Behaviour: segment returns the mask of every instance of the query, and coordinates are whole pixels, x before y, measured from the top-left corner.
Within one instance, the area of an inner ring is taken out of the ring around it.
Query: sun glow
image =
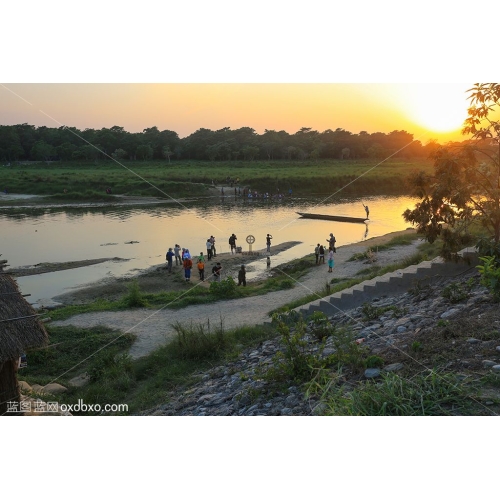
[[[471,87],[471,84],[463,84],[451,83],[449,84],[418,84],[404,85],[401,90],[404,101],[404,105],[407,110],[410,119],[419,125],[433,132],[449,132],[457,130],[461,128],[466,117],[469,104],[466,91]]]

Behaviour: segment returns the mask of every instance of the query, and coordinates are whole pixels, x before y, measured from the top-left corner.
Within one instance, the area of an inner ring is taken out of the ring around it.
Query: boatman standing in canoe
[[[366,217],[369,218],[369,207],[365,205],[363,204],[365,203],[362,203],[366,213]]]

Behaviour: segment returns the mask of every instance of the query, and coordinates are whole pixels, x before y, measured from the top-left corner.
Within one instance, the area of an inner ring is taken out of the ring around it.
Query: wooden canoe
[[[317,219],[324,220],[328,220],[340,222],[363,223],[368,220],[366,217],[355,217],[341,216],[329,215],[317,214],[303,213],[297,212],[302,218]]]

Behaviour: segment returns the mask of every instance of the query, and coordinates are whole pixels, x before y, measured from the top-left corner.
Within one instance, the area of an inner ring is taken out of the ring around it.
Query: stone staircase
[[[306,317],[316,311],[320,311],[328,315],[332,315],[340,311],[346,311],[360,306],[364,303],[379,297],[402,294],[412,287],[419,283],[426,285],[434,283],[445,277],[451,277],[460,275],[474,268],[479,263],[475,249],[471,247],[461,251],[460,255],[465,258],[465,262],[456,263],[446,262],[440,257],[414,265],[365,281],[347,289],[298,307],[293,309]]]

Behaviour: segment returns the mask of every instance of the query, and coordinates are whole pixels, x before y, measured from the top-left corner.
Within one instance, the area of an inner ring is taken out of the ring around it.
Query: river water
[[[83,286],[102,279],[130,275],[154,265],[164,263],[166,250],[176,244],[190,249],[192,256],[206,251],[205,242],[212,234],[216,239],[217,253],[229,252],[228,238],[233,232],[238,237],[237,244],[247,250],[246,235],[255,236],[254,250],[265,248],[266,233],[273,235],[273,244],[296,240],[302,243],[276,255],[271,254],[272,266],[312,253],[317,243],[325,244],[330,232],[336,236],[338,246],[356,242],[407,228],[401,214],[416,203],[411,197],[375,197],[326,200],[307,198],[293,198],[280,201],[262,200],[247,200],[231,197],[220,199],[201,199],[180,204],[164,204],[151,206],[61,207],[13,208],[0,205],[0,253],[3,259],[7,259],[11,268],[46,262],[61,262],[116,257],[123,260],[106,262],[81,268],[17,278],[21,291],[31,294],[30,302],[39,305],[75,287]],[[365,213],[362,202],[370,207],[370,220],[367,224],[334,222],[299,218],[296,212],[305,212],[363,217]],[[257,258],[247,278],[251,279],[265,268],[265,258]]]

